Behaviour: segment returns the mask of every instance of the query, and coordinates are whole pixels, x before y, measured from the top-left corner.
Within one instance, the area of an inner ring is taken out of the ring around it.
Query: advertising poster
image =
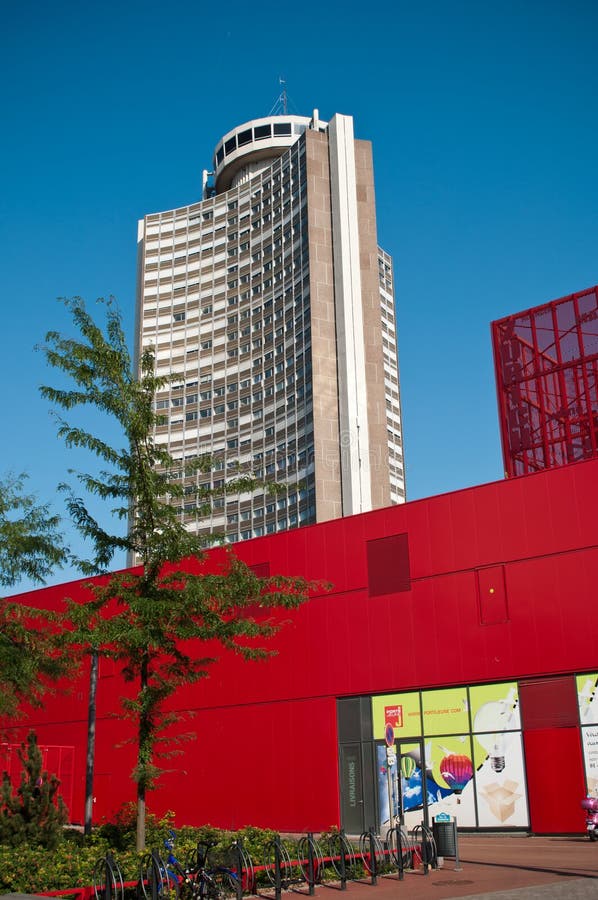
[[[520,714],[517,687],[515,681],[498,684],[471,686],[469,693],[470,699],[472,727],[474,733],[488,732],[498,734],[507,731],[517,731],[521,730]]]
[[[418,736],[421,732],[420,696],[418,691],[409,693],[385,695],[372,697],[372,711],[374,738],[378,740],[384,740],[386,725],[389,724],[393,727],[396,739]]]
[[[528,825],[527,805],[519,703],[516,682],[471,687],[470,692],[471,715],[473,732],[474,762],[476,771],[475,780],[478,799],[479,826],[484,827],[519,827]]]
[[[422,692],[423,722],[424,735],[461,734],[470,730],[468,709],[467,692],[465,687]]]
[[[441,738],[433,738],[425,742],[425,759],[421,758],[420,743],[403,742],[400,746],[397,763],[389,768],[386,759],[386,747],[382,745],[377,746],[378,776],[378,797],[382,823],[386,827],[388,823],[389,811],[388,790],[390,785],[394,815],[400,815],[401,802],[405,824],[410,829],[421,823],[424,789],[430,817],[443,812],[456,816],[463,827],[476,827],[473,785],[473,765],[471,755],[471,740],[468,734]]]
[[[589,795],[598,796],[598,727],[585,727],[581,728],[587,785],[587,790]]]
[[[524,758],[517,682],[501,683],[378,696],[372,698],[374,738],[385,742],[388,726],[393,729],[398,760],[388,771],[386,742],[377,746],[379,809],[383,825],[389,824],[389,789],[393,814],[398,815],[401,804],[406,826],[411,829],[420,823],[425,795],[430,817],[445,813],[456,817],[461,827],[514,828],[529,828]],[[598,675],[578,677],[580,707],[588,722],[596,722],[596,727],[583,729],[589,788],[598,791]],[[421,740],[410,744],[409,739],[421,736]]]
[[[598,724],[598,674],[593,673],[589,674],[576,676],[578,700],[581,725]]]
[[[525,769],[521,733],[516,732],[501,733],[503,739],[500,756],[496,750],[497,734],[475,735],[473,739],[475,775],[475,783],[477,795],[479,827],[529,827],[527,804]]]
[[[446,813],[457,818],[460,827],[476,827],[474,788],[474,767],[470,734],[433,738],[426,742],[426,754],[429,766],[428,797],[429,814],[431,818],[442,813]]]

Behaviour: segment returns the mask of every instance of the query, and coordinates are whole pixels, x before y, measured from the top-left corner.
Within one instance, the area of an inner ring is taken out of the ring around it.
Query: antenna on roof
[[[279,75],[279,84],[283,87],[273,106],[268,116],[279,115],[288,115],[288,98],[286,88],[286,79]]]

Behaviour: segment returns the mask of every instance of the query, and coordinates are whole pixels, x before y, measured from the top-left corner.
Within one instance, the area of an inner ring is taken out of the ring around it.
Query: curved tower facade
[[[224,532],[231,542],[389,505],[405,499],[397,350],[391,258],[377,246],[371,144],[354,140],[352,118],[336,114],[328,124],[320,121],[316,110],[312,117],[276,116],[254,120],[229,131],[216,146],[212,172],[204,174],[203,199],[188,206],[150,215],[138,223],[137,346],[154,346],[159,372],[173,375],[169,388],[157,396],[157,407],[166,416],[155,437],[178,459],[210,454],[213,459],[212,473],[194,475],[181,513],[189,529]],[[221,488],[241,470],[287,486],[274,497],[263,489],[216,498],[209,518],[198,518],[193,481]]]

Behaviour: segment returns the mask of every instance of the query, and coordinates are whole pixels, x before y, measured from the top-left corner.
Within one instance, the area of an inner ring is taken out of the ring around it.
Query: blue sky
[[[380,245],[394,256],[408,497],[415,499],[503,477],[489,323],[494,319],[598,283],[597,66],[598,6],[593,2],[544,0],[393,3],[296,4],[231,2],[210,7],[184,0],[93,4],[24,2],[6,8],[0,43],[0,72],[3,84],[0,213],[3,354],[0,363],[5,402],[0,453],[0,473],[27,471],[31,489],[61,510],[54,491],[69,466],[86,467],[59,444],[47,404],[38,397],[38,385],[53,381],[41,354],[33,349],[49,329],[69,330],[58,296],[116,296],[132,337],[136,268],[136,223],[143,215],[199,200],[202,168],[209,168],[215,143],[232,127],[270,112],[280,90],[279,75],[286,79],[291,111],[308,116],[315,107],[326,120],[336,112],[354,115],[356,136],[373,141]],[[55,574],[54,582],[72,576],[69,571]]]

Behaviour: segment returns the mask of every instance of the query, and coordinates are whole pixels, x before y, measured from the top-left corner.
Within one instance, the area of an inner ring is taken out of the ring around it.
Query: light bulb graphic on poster
[[[483,826],[519,826],[528,824],[527,816],[525,778],[521,736],[521,724],[516,684],[510,683],[471,688],[472,706],[472,720],[474,736],[474,758],[476,766],[476,786],[478,798],[479,824]]]
[[[487,752],[492,770],[497,773],[501,773],[505,769],[506,763],[506,753],[511,742],[513,729],[520,727],[515,687],[511,687],[504,699],[491,700],[480,706],[473,719],[473,729],[477,739]]]

